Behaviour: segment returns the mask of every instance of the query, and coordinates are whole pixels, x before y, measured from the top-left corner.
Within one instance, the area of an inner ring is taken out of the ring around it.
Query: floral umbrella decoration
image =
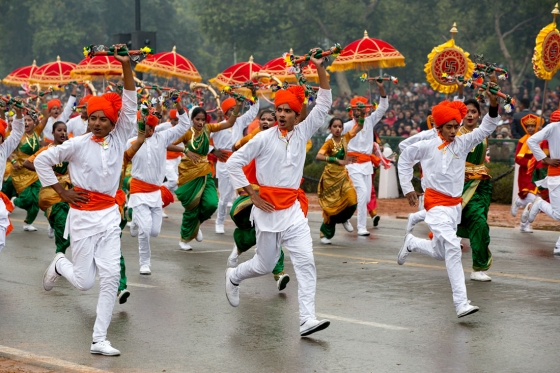
[[[257,85],[258,81],[254,79],[254,73],[261,72],[262,66],[253,61],[253,56],[251,56],[248,62],[241,62],[229,67],[215,77],[209,80],[209,82],[220,90],[224,90],[226,88],[237,85],[242,85],[249,81],[251,81]],[[244,94],[250,90],[246,88],[236,89]]]
[[[57,61],[45,64],[38,68],[29,79],[30,83],[35,83],[46,86],[51,86],[56,89],[58,85],[65,85],[76,79],[71,76],[71,73],[77,65],[73,63],[61,61],[59,56],[57,56]]]
[[[158,53],[145,59],[136,66],[135,70],[139,72],[143,72],[169,78],[178,78],[178,79],[190,82],[201,82],[202,78],[195,66],[191,61],[176,52],[176,47],[174,46],[171,52],[166,52]]]
[[[32,65],[28,66],[21,67],[14,70],[3,79],[2,83],[9,85],[17,86],[21,86],[23,84],[28,84],[31,76],[38,68],[35,59]]]
[[[558,5],[557,3],[552,13],[554,17],[553,22],[542,29],[537,36],[532,61],[535,75],[540,79],[548,81],[552,79],[560,67],[560,35],[559,31],[556,27],[556,18],[559,13]]]
[[[87,77],[104,79],[110,76],[122,76],[122,64],[112,56],[94,56],[90,58],[86,58],[79,63],[71,73],[71,76],[75,78],[89,78]]]

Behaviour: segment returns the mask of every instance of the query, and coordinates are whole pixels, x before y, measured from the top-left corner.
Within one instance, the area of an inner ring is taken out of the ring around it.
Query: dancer
[[[346,167],[356,190],[358,200],[357,215],[357,227],[359,236],[369,236],[369,232],[367,229],[367,217],[368,215],[367,206],[371,196],[373,167],[370,156],[372,152],[372,146],[374,139],[374,131],[376,126],[383,117],[388,108],[388,99],[384,87],[383,82],[376,82],[379,88],[381,98],[378,106],[376,110],[365,118],[363,128],[348,144],[348,156],[352,157],[356,157],[356,162],[348,164]],[[360,114],[360,109],[353,109],[354,119],[344,124],[344,128],[343,135],[347,133],[356,125],[356,121]],[[360,102],[367,104],[368,100],[364,97],[357,97],[351,100],[351,105],[353,106]],[[374,220],[374,227],[379,220]]]
[[[421,141],[407,147],[401,154],[398,162],[401,187],[411,206],[416,206],[418,201],[417,195],[411,182],[413,175],[413,165],[420,160],[424,175],[426,220],[434,237],[431,241],[417,238],[411,234],[407,234],[398,255],[398,264],[403,265],[410,252],[421,252],[439,260],[445,260],[453,294],[453,301],[459,318],[478,311],[478,307],[470,305],[467,297],[462,264],[460,242],[456,231],[461,215],[461,196],[464,184],[465,162],[471,150],[494,131],[498,123],[498,104],[496,96],[487,91],[490,102],[489,114],[485,116],[480,127],[462,136],[456,136],[461,123],[467,112],[467,107],[461,102],[444,101],[433,108],[432,113],[438,132],[438,137],[430,140]],[[495,83],[489,85],[494,87]]]
[[[184,153],[183,151],[175,152],[167,150],[166,154],[165,171],[165,177],[166,181],[164,183],[167,189],[173,192],[177,189],[178,171],[178,166]],[[179,119],[177,115],[177,109],[170,109],[169,112],[169,120],[155,127],[155,132],[158,132],[170,129],[174,127],[179,123]],[[162,214],[165,219],[167,217],[165,213]]]
[[[61,112],[62,106],[60,99],[51,99],[46,104],[46,96],[41,97],[43,112],[42,110],[43,117],[41,121],[43,138],[48,143],[52,143],[54,140],[52,128],[54,123],[58,121],[61,121],[65,123],[69,120],[73,112],[73,108],[76,102],[77,84],[72,84],[72,90],[69,98],[63,110]],[[41,131],[37,134],[41,135]]]
[[[10,136],[6,137],[6,132],[8,125],[4,120],[0,119],[0,166],[7,164],[5,162],[15,149],[17,148],[24,133],[24,120],[22,114],[22,110],[14,105],[15,117],[12,123],[12,129],[10,133]],[[10,233],[13,228],[8,216],[12,212],[14,208],[13,204],[3,192],[0,192],[0,252],[4,249],[6,241],[6,236]]]
[[[25,133],[16,151],[12,167],[12,182],[18,196],[12,198],[12,203],[16,206],[27,211],[26,217],[24,221],[23,230],[29,232],[37,231],[37,228],[32,225],[36,218],[40,210],[38,202],[39,200],[39,192],[41,188],[41,183],[36,172],[31,171],[23,166],[24,162],[41,148],[40,138],[39,136],[44,130],[46,122],[44,119],[37,126],[35,120],[28,114],[24,116],[25,124]],[[49,232],[49,236],[53,232]]]
[[[106,355],[119,355],[120,351],[112,347],[106,336],[116,298],[119,281],[120,233],[121,216],[116,198],[127,139],[131,137],[136,123],[137,98],[129,56],[119,56],[116,51],[127,46],[116,44],[114,56],[122,65],[124,80],[124,87],[122,98],[114,92],[91,98],[88,103],[88,121],[91,133],[71,139],[58,146],[46,150],[35,159],[35,167],[40,178],[45,186],[51,186],[70,207],[67,220],[72,250],[72,261],[65,258],[64,254],[58,253],[46,270],[43,280],[43,287],[48,291],[53,288],[57,279],[62,275],[79,290],[88,290],[94,285],[96,274],[99,275],[100,288],[96,321],[93,329],[93,341],[90,348],[90,353]],[[67,160],[74,189],[66,190],[58,181],[52,167]]]
[[[131,237],[138,237],[140,274],[145,275],[151,275],[151,258],[150,237],[157,237],[161,230],[163,206],[162,194],[167,194],[171,196],[171,202],[173,202],[173,197],[171,193],[163,184],[166,168],[165,169],[167,147],[180,138],[190,127],[190,121],[178,98],[175,102],[179,115],[179,124],[166,131],[154,132],[159,120],[157,116],[150,114],[146,117],[145,143],[132,159],[132,165],[128,207],[134,210],[130,231]]]
[[[250,106],[249,110],[238,118],[232,128],[226,131],[221,131],[210,134],[214,144],[214,148],[211,153],[216,157],[218,161],[216,165],[216,177],[218,181],[219,200],[215,228],[215,233],[220,234],[225,234],[224,224],[228,204],[232,202],[234,195],[234,190],[231,184],[226,168],[225,163],[232,153],[231,149],[236,142],[243,137],[243,133],[246,128],[256,117],[259,112],[259,100],[257,103]],[[221,109],[226,120],[232,115],[236,102],[234,98],[230,97],[222,102]],[[256,96],[253,90],[252,95]]]
[[[250,218],[253,206],[251,199],[247,193],[241,188],[237,190],[239,197],[234,201],[230,212],[230,216],[236,225],[233,235],[235,244],[231,253],[228,259],[228,267],[234,267],[237,265],[239,256],[244,252],[248,251],[252,247],[256,245],[256,232]],[[259,127],[237,142],[232,150],[236,151],[244,145],[258,133],[266,130],[276,125],[275,121],[274,114],[270,109],[265,109],[259,113]],[[284,272],[284,252],[280,247],[280,257],[272,271],[273,276],[276,282],[279,291],[283,291],[290,280],[289,275]],[[256,172],[255,160],[252,160],[243,170],[252,188],[258,193],[259,187]]]
[[[318,197],[323,213],[323,222],[320,228],[321,243],[330,244],[335,232],[336,223],[342,223],[344,228],[349,232],[354,231],[349,221],[357,207],[357,200],[356,191],[345,166],[356,162],[356,157],[347,156],[349,142],[362,130],[364,123],[365,110],[356,109],[359,115],[355,117],[358,124],[342,136],[343,124],[341,119],[335,117],[330,120],[328,127],[333,137],[325,141],[315,159],[327,162],[318,184]]]
[[[515,153],[515,163],[519,165],[518,182],[518,195],[513,199],[511,207],[511,214],[515,217],[519,208],[524,208],[530,203],[534,202],[539,189],[533,182],[532,174],[528,173],[528,163],[533,158],[533,154],[526,141],[539,130],[542,124],[541,118],[533,114],[527,114],[519,120],[525,134],[518,142]],[[533,233],[530,223],[522,220],[520,228],[522,233]]]
[[[68,137],[74,137],[82,135],[88,131],[87,103],[92,96],[93,95],[87,95],[81,99],[78,106],[76,108],[80,110],[80,115],[77,116],[68,120],[66,124],[67,126]]]
[[[557,121],[549,124],[541,130],[537,132],[527,140],[527,144],[537,160],[549,166],[547,176],[544,180],[537,182],[537,185],[548,189],[550,203],[545,201],[539,197],[534,200],[534,202],[528,204],[522,214],[521,221],[525,223],[532,223],[540,211],[544,212],[548,216],[556,220],[560,220],[560,121],[560,110],[556,110],[550,117]],[[550,155],[546,155],[539,145],[543,140],[548,140]],[[560,255],[560,238],[559,238],[553,251],[554,255]]]
[[[312,250],[312,241],[309,226],[301,205],[307,203],[305,193],[299,188],[305,160],[306,141],[322,126],[332,103],[332,95],[325,69],[322,64],[322,59],[310,58],[316,67],[320,85],[315,106],[306,119],[296,126],[296,120],[302,108],[305,95],[303,89],[299,86],[290,87],[286,90],[279,90],[276,94],[275,100],[277,127],[260,133],[230,157],[226,165],[234,189],[243,188],[249,195],[254,205],[251,217],[255,225],[257,241],[257,250],[254,257],[235,268],[227,268],[225,275],[226,295],[230,304],[235,307],[239,305],[239,285],[243,280],[264,275],[272,271],[280,256],[280,246],[289,250],[298,281],[298,291],[300,318],[300,335],[305,336],[326,328],[331,321],[315,319],[314,299],[316,286],[316,272]],[[256,177],[260,186],[259,195],[253,190],[242,169],[254,159],[256,163]]]
[[[207,158],[210,144],[210,134],[231,128],[239,115],[242,103],[238,101],[231,116],[224,122],[217,124],[206,123],[207,117],[206,111],[200,107],[196,107],[192,110],[190,130],[173,144],[183,143],[185,147],[184,151],[186,155],[179,165],[179,171],[178,188],[175,193],[185,210],[182,217],[180,249],[188,251],[193,249],[189,242],[196,238],[199,243],[204,238],[199,228],[201,223],[210,218],[217,208],[218,204],[218,198],[212,174],[212,170]]]

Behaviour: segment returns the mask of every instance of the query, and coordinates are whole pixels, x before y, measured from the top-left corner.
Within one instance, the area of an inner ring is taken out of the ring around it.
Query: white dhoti
[[[316,288],[316,271],[313,254],[312,240],[308,223],[306,219],[292,225],[282,232],[265,232],[259,230],[258,221],[255,220],[257,244],[256,252],[253,258],[241,264],[236,268],[231,276],[231,281],[237,285],[246,279],[262,276],[271,273],[279,259],[281,246],[290,252],[290,256],[298,282],[298,294],[300,318],[300,325],[310,319],[315,319],[315,305],[314,301]]]
[[[161,191],[157,191],[144,193],[131,193],[130,196],[128,206],[133,209],[133,215],[132,224],[138,227],[139,257],[139,262],[140,266],[145,265],[151,266],[151,258],[150,237],[157,237],[161,231],[163,210],[162,206]]]
[[[0,199],[0,252],[4,249],[5,245],[7,228],[9,227],[10,223],[8,215],[8,212],[4,203],[2,199]]]
[[[216,162],[216,176],[218,180],[219,204],[218,202],[216,225],[223,225],[228,212],[227,209],[227,205],[233,200],[234,196],[234,190],[231,184],[228,172],[227,171],[224,162]]]
[[[353,183],[356,190],[358,202],[357,211],[357,226],[358,230],[367,228],[367,218],[368,216],[367,205],[370,201],[371,197],[372,182],[372,178],[371,174],[365,174],[357,172],[353,172],[349,168],[349,175]]]
[[[422,253],[438,260],[444,260],[445,262],[453,294],[453,300],[456,310],[467,304],[467,297],[464,273],[461,260],[462,254],[460,244],[460,239],[457,235],[457,226],[460,222],[461,212],[461,204],[453,207],[438,206],[434,207],[427,211],[425,221],[429,226],[430,230],[433,234],[433,240],[421,239],[414,237],[410,242],[409,249],[414,252]]]
[[[165,165],[165,175],[166,181],[164,184],[172,193],[177,189],[178,185],[178,166],[181,160],[181,156],[176,158],[166,159]]]

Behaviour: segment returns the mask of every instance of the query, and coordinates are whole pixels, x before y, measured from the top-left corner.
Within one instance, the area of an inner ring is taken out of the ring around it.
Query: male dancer
[[[234,190],[231,184],[229,176],[227,172],[225,163],[232,153],[231,149],[235,143],[243,137],[243,133],[245,129],[256,117],[259,111],[259,101],[251,106],[249,110],[238,118],[233,127],[227,130],[212,133],[211,138],[213,139],[214,147],[212,153],[217,157],[218,161],[216,164],[216,176],[218,180],[219,201],[215,226],[215,232],[218,234],[225,234],[224,223],[227,212],[227,205],[232,202],[234,195]],[[223,101],[221,108],[226,121],[232,115],[236,102],[234,98],[231,97]]]
[[[46,270],[43,280],[43,287],[48,291],[53,288],[57,279],[62,275],[79,290],[87,290],[94,286],[96,274],[99,275],[100,288],[96,319],[90,352],[94,354],[119,355],[120,351],[112,347],[106,336],[116,298],[119,281],[120,237],[121,230],[119,226],[121,219],[117,197],[123,159],[127,141],[132,136],[136,122],[137,98],[129,56],[119,56],[116,51],[126,46],[116,44],[114,56],[123,66],[124,86],[122,98],[114,92],[91,98],[88,103],[88,121],[91,133],[68,140],[63,144],[45,151],[36,158],[35,166],[43,186],[52,186],[62,199],[70,204],[67,230],[70,235],[72,254],[72,261],[68,260],[62,253],[58,253]],[[66,190],[59,183],[51,167],[65,161],[69,162],[70,176],[75,189]]]
[[[87,95],[81,99],[77,107],[80,111],[80,115],[77,116],[68,120],[67,125],[67,133],[73,135],[68,137],[74,137],[79,136],[87,132],[88,128],[87,103],[92,96],[93,95]]]
[[[303,171],[307,141],[324,123],[332,102],[332,95],[325,68],[321,65],[322,59],[311,58],[317,69],[320,82],[320,86],[315,107],[304,121],[295,126],[305,98],[303,88],[297,86],[278,91],[275,100],[277,127],[261,132],[230,157],[226,165],[234,189],[243,188],[250,197],[254,205],[252,215],[257,237],[257,250],[254,257],[235,268],[227,268],[225,278],[226,295],[231,305],[235,307],[239,305],[239,285],[243,280],[271,273],[280,256],[280,246],[289,250],[298,281],[298,291],[300,318],[300,335],[305,336],[326,328],[331,321],[316,319],[314,298],[316,286],[316,272],[312,250],[312,241],[309,226],[302,210],[301,202],[306,200],[305,195],[299,188]],[[256,162],[256,174],[260,189],[259,195],[251,186],[244,173],[242,168],[250,163],[254,158]]]
[[[77,85],[73,84],[71,94],[62,113],[61,110],[62,105],[60,99],[53,99],[44,104],[45,96],[42,96],[43,102],[42,106],[43,110],[43,117],[40,122],[46,122],[45,126],[43,130],[43,135],[46,142],[51,143],[55,140],[52,133],[52,127],[55,122],[60,121],[66,123],[70,118],[73,112],[73,107],[76,101]]]
[[[470,305],[467,298],[461,256],[460,240],[457,236],[457,226],[460,221],[466,159],[473,147],[482,141],[494,131],[498,123],[498,105],[496,96],[487,92],[490,102],[489,114],[485,116],[480,127],[462,136],[457,136],[461,123],[467,112],[467,107],[461,102],[444,101],[433,108],[432,113],[438,132],[438,137],[413,144],[406,148],[399,158],[399,177],[402,189],[411,206],[416,206],[418,201],[417,195],[412,185],[413,165],[420,160],[424,175],[422,184],[426,187],[425,196],[426,222],[434,236],[432,240],[419,239],[411,234],[407,234],[403,245],[399,252],[397,262],[402,266],[410,252],[421,252],[439,260],[445,260],[447,269],[453,292],[453,301],[459,318],[478,311],[478,307]]]
[[[190,120],[178,99],[175,104],[179,113],[179,124],[165,131],[155,132],[154,128],[158,125],[159,118],[151,114],[146,117],[146,139],[144,144],[132,159],[132,166],[128,207],[133,209],[132,223],[130,227],[130,233],[132,237],[138,236],[140,275],[151,275],[151,262],[150,237],[157,237],[160,233],[162,221],[162,191],[164,179],[167,147],[180,138],[190,127]]]
[[[547,176],[544,180],[537,182],[537,185],[548,189],[550,203],[543,200],[538,196],[534,202],[527,205],[521,217],[522,222],[532,223],[540,211],[542,211],[555,220],[560,220],[560,122],[553,122],[530,137],[527,141],[528,146],[533,153],[537,161],[541,161],[548,166],[548,172]],[[548,140],[550,156],[547,156],[540,147],[540,143],[545,140]],[[554,247],[554,255],[560,255],[560,237]],[[556,110],[550,117],[558,120],[560,117],[560,110]]]
[[[184,153],[182,152],[176,152],[168,150],[166,154],[165,171],[165,176],[166,180],[164,184],[172,193],[177,189],[178,175],[178,166]],[[174,127],[179,123],[179,119],[177,113],[177,109],[170,109],[169,112],[169,117],[168,121],[159,125],[155,127],[155,133],[162,131],[170,129]],[[164,212],[162,217],[166,218],[167,217]]]

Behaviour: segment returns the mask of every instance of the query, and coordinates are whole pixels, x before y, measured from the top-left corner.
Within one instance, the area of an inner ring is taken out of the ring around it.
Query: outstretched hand
[[[122,56],[118,54],[118,50],[120,50],[123,46],[126,50],[127,48],[125,44],[115,44],[114,47],[114,58],[120,62],[122,64],[130,63],[130,58],[128,55]]]

